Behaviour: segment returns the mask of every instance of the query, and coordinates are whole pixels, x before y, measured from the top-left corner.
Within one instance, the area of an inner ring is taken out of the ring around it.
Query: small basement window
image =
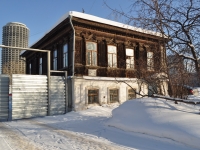
[[[133,99],[137,98],[136,97],[136,91],[135,93],[136,89],[128,89],[128,100]]]
[[[97,103],[100,101],[98,100],[99,90],[97,89],[90,89],[92,90],[88,90],[88,104],[92,104]]]
[[[118,89],[110,89],[110,103],[114,103],[119,101]]]

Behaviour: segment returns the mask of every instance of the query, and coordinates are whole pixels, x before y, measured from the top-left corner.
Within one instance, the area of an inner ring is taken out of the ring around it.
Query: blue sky
[[[65,14],[70,11],[77,11],[81,12],[83,8],[85,12],[85,13],[89,14],[108,19],[115,20],[111,13],[111,10],[106,7],[103,2],[103,0],[0,0],[0,44],[2,44],[2,27],[5,25],[9,22],[20,22],[26,24],[26,26],[30,29],[29,38],[29,46],[39,39]],[[108,4],[114,8],[123,9],[123,10],[127,10],[130,4],[130,0],[105,0]]]

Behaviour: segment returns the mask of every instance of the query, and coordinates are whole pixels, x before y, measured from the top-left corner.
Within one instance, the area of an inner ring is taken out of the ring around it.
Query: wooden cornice
[[[153,41],[158,40],[162,40],[162,38],[157,36],[152,35],[143,33],[136,31],[131,30],[113,26],[101,23],[91,21],[78,18],[74,17],[73,19],[73,23],[75,27],[80,27],[87,28],[91,30],[95,30],[105,32],[109,34],[123,35],[124,36],[136,38],[140,39],[151,40]]]
[[[141,43],[152,44],[156,44],[159,42],[157,41],[151,41],[135,38],[137,37],[130,37],[126,35],[119,35],[111,33],[107,33],[107,32],[100,31],[93,29],[87,28],[76,26],[75,27],[75,31],[78,30],[78,31],[82,31],[80,35],[78,36],[84,36],[88,31],[89,33],[94,35],[96,40],[100,41],[104,40],[108,41],[112,39],[114,40],[115,38],[115,43],[124,42],[128,42],[132,43],[132,47],[133,45],[134,47],[135,43]]]

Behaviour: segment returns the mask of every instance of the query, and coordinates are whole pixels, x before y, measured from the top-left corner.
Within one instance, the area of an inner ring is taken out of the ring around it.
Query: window
[[[118,102],[119,101],[118,98],[118,89],[110,89],[109,93],[110,91],[110,103]]]
[[[108,45],[108,67],[117,67],[117,53],[116,46]]]
[[[134,69],[134,50],[132,49],[126,49],[126,68],[129,69]]]
[[[98,96],[99,90],[95,89],[90,89],[92,90],[88,90],[88,104],[98,103]]]
[[[97,44],[93,42],[86,42],[86,65],[97,66]]]
[[[41,76],[42,72],[42,58],[40,58],[39,61],[39,73]]]
[[[29,63],[29,74],[31,74],[31,63]]]
[[[63,67],[68,67],[68,44],[64,44],[66,45],[63,45]]]
[[[136,91],[135,93],[136,89],[128,89],[128,100],[133,99],[137,98],[136,97]]]
[[[154,67],[153,56],[153,52],[147,52],[147,70],[152,71],[150,70],[155,70],[153,69]]]
[[[54,50],[53,53],[53,70],[57,70],[57,50]]]

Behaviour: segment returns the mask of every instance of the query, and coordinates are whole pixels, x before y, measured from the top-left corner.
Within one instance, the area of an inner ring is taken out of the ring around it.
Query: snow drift
[[[200,114],[199,116],[200,107],[181,103],[175,105],[173,102],[162,99],[145,98],[141,99],[131,100],[126,102],[119,107],[113,110],[112,113],[113,116],[106,122],[107,125],[122,129],[122,130],[146,134],[162,138],[166,138],[169,139],[200,149]]]

